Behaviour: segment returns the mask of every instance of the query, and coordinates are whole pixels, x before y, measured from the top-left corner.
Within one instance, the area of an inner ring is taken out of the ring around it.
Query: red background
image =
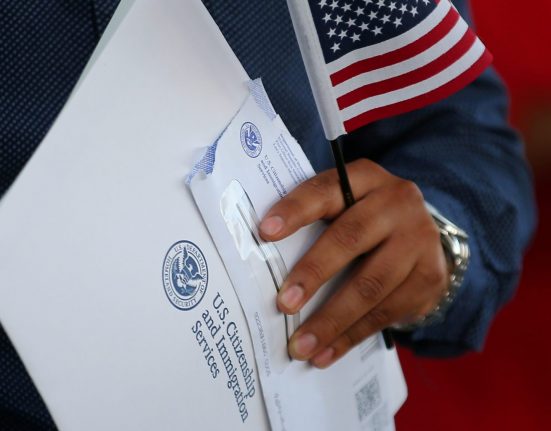
[[[518,293],[512,302],[501,311],[491,329],[484,352],[450,360],[431,360],[414,357],[409,351],[399,350],[409,390],[409,398],[396,419],[398,431],[421,430],[551,430],[551,350],[547,326],[551,307],[551,274],[551,228],[547,221],[551,219],[551,204],[548,191],[551,184],[551,90],[551,2],[543,0],[521,2],[510,0],[480,0],[471,2],[478,33],[495,56],[494,65],[509,87],[512,100],[511,122],[522,131],[526,141],[528,158],[533,167],[540,210],[538,231],[525,260],[525,266]]]

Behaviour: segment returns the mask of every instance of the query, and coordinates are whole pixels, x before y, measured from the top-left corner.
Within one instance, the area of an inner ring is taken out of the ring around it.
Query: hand
[[[318,219],[332,220],[331,224],[291,271],[277,297],[278,308],[289,315],[298,312],[323,284],[358,257],[363,256],[347,282],[293,334],[289,344],[289,354],[297,360],[308,360],[316,367],[325,368],[343,356],[354,346],[375,333],[395,323],[408,323],[428,314],[437,306],[448,285],[447,266],[437,227],[424,205],[422,193],[414,183],[394,176],[375,163],[362,159],[346,165],[356,202],[351,208],[345,209],[336,170],[326,171],[304,182],[273,206],[260,224],[261,236],[268,241],[280,240]]]

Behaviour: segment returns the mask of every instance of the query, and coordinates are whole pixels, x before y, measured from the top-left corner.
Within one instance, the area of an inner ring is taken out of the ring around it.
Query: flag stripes
[[[409,88],[402,92],[396,90],[395,95],[386,93],[390,98],[386,101],[378,101],[373,98],[365,100],[366,105],[372,101],[372,106],[368,108],[356,105],[343,112],[345,132],[349,133],[364,125],[401,113],[412,111],[443,99],[459,91],[479,76],[488,66],[492,60],[492,56],[481,43],[477,43],[470,55],[464,56],[464,61],[455,68],[449,68],[433,78],[430,83],[425,83]],[[452,79],[447,74],[451,73]],[[480,54],[480,48],[484,49]]]
[[[334,140],[337,131],[348,133],[368,123],[419,108],[451,95],[473,81],[492,61],[491,55],[448,0],[288,0],[289,6],[327,137]]]

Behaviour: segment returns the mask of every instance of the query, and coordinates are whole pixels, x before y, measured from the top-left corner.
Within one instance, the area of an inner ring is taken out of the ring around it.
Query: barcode
[[[370,415],[380,403],[381,399],[379,383],[376,376],[375,376],[364,385],[355,395],[359,419],[361,421]]]

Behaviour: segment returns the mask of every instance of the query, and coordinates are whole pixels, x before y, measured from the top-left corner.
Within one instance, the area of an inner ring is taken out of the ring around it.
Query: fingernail
[[[267,218],[261,222],[260,226],[260,230],[265,234],[270,235],[275,235],[282,230],[284,226],[284,221],[282,217],[277,216],[273,216]]]
[[[291,353],[293,357],[297,357],[297,359],[303,358],[307,358],[310,353],[315,349],[318,343],[317,337],[314,334],[308,333],[301,335],[291,344]]]
[[[313,365],[318,368],[324,368],[328,366],[332,361],[334,357],[335,353],[335,349],[333,347],[329,347],[324,350],[320,353],[315,356],[311,361],[312,365]]]
[[[295,284],[288,287],[284,289],[279,296],[279,301],[282,305],[288,309],[295,309],[300,303],[304,296],[304,289],[299,285]]]

